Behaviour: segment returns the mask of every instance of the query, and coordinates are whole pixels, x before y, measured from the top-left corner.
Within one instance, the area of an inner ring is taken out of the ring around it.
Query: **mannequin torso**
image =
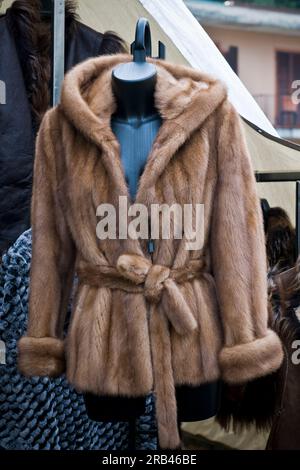
[[[150,68],[150,74],[143,77],[138,81],[120,80],[115,70],[112,76],[113,91],[117,102],[117,110],[111,120],[111,127],[120,144],[121,158],[123,165],[126,180],[129,187],[131,199],[134,200],[136,195],[139,180],[145,166],[149,154],[156,136],[161,124],[161,118],[156,109],[154,103],[154,94],[156,79],[156,74]]]
[[[141,120],[135,119],[128,121],[120,119],[116,116],[112,118],[111,125],[112,129],[120,144],[121,158],[127,183],[132,201],[134,201],[136,194],[140,177],[143,172],[147,159],[158,131],[161,124],[161,119],[157,114]]]

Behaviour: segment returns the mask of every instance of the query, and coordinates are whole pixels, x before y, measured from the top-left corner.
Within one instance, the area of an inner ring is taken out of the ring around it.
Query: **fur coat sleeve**
[[[51,376],[61,375],[65,368],[64,357],[63,327],[73,281],[74,265],[75,258],[73,244],[58,198],[58,191],[56,179],[57,170],[54,155],[58,152],[54,145],[58,137],[55,129],[50,124],[52,112],[45,114],[37,139],[31,214],[32,224],[32,257],[30,274],[29,319],[27,333],[19,342],[19,369],[24,375]]]
[[[261,208],[256,190],[256,183],[240,118],[228,100],[221,106],[218,146],[218,180],[211,227],[211,243],[212,263],[224,334],[224,346],[220,354],[220,366],[223,378],[228,383],[241,383],[263,375],[277,369],[282,354],[280,344],[275,333],[268,328],[267,274],[265,243]]]

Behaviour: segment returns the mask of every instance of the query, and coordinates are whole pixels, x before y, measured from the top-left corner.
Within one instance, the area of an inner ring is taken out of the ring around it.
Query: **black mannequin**
[[[112,88],[116,99],[117,109],[111,120],[111,126],[120,144],[122,161],[127,182],[133,203],[135,197],[140,176],[143,171],[154,140],[162,122],[160,115],[155,107],[154,96],[157,72],[155,66],[140,58],[138,53],[133,62],[122,64],[114,69],[112,75]],[[197,421],[207,419],[217,414],[219,406],[220,382],[216,382],[194,387],[187,385],[176,387],[176,395],[178,407],[178,421]],[[99,421],[110,412],[111,419],[120,420],[118,416],[119,404],[124,398],[114,397],[105,398],[105,404],[103,398],[89,395],[86,399],[87,412],[91,418]],[[123,419],[128,411],[128,420],[138,416],[144,402],[144,397],[137,398],[126,398],[126,409],[122,409],[121,415]],[[152,245],[148,245],[150,254]]]

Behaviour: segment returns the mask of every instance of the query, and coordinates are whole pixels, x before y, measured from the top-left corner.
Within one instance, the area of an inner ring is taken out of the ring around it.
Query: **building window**
[[[233,70],[238,76],[238,47],[234,46],[231,46],[226,49],[220,45],[221,44],[217,42],[215,43],[218,48]]]
[[[300,53],[284,52],[277,52],[276,58],[277,68],[277,109],[276,126],[282,128],[300,128],[300,105],[292,101],[292,95],[295,90],[291,87],[293,82],[300,79]]]

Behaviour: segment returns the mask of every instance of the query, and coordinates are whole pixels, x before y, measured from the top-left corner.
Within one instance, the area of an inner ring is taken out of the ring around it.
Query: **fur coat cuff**
[[[20,372],[25,376],[44,376],[55,377],[61,375],[65,370],[65,365],[64,342],[63,340],[51,337],[36,338],[34,337],[22,337],[18,343],[18,367]]]
[[[280,366],[283,359],[283,352],[281,343],[277,335],[272,330],[268,329],[266,335],[251,342],[223,348],[220,354],[220,364],[223,378],[225,382],[235,384],[243,383],[271,373],[277,370]]]

